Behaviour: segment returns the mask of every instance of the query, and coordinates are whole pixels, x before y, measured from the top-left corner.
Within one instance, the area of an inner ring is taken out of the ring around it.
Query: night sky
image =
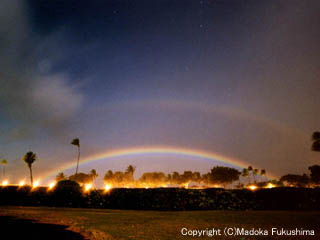
[[[0,157],[8,159],[7,177],[14,182],[29,175],[28,169],[21,159],[27,151],[32,150],[38,155],[38,161],[33,164],[35,179],[76,159],[77,149],[69,143],[73,138],[80,137],[82,158],[111,150],[150,146],[167,146],[216,153],[240,160],[278,176],[290,173],[308,173],[307,166],[320,163],[320,153],[311,152],[311,134],[320,128],[320,0],[235,1],[209,0],[195,1],[187,0],[129,1],[34,0],[26,1],[2,0],[0,8]],[[87,172],[95,167],[101,177],[108,169],[123,170],[131,163],[137,166],[136,178],[144,171],[171,171],[198,170],[204,173],[218,163],[190,157],[162,156],[152,155],[110,159],[80,166],[80,171]],[[69,174],[74,172],[74,168],[64,172]]]

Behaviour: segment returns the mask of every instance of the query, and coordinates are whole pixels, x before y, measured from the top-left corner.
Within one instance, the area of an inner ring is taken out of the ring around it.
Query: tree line
[[[185,171],[181,173],[175,171],[167,174],[163,172],[144,172],[138,179],[134,179],[134,175],[136,167],[129,165],[125,171],[116,171],[108,170],[103,177],[103,181],[105,184],[115,188],[134,188],[177,187],[198,187],[202,188],[213,187],[226,187],[231,184],[237,188],[244,188],[253,185],[260,187],[264,187],[271,183],[278,186],[305,187],[311,186],[316,184],[320,184],[320,165],[309,166],[310,175],[304,174],[303,175],[289,174],[283,176],[278,180],[270,180],[265,177],[266,171],[263,169],[251,169],[251,166],[240,171],[234,168],[222,166],[214,166],[208,173],[202,174],[196,171]],[[98,175],[95,169],[93,169],[88,173],[80,173],[72,175],[68,177],[61,172],[56,177],[56,181],[67,180],[75,181],[82,185],[89,183],[93,183],[95,187],[95,181]]]
[[[246,174],[243,173],[234,168],[222,166],[215,166],[208,173],[202,174],[196,171],[185,171],[181,174],[177,171],[167,174],[163,172],[145,172],[136,180],[134,179],[134,175],[136,168],[135,166],[129,165],[125,171],[116,171],[108,170],[105,174],[103,178],[104,183],[111,186],[116,187],[175,187],[179,186],[188,187],[190,183],[195,186],[204,187],[217,186],[217,185],[225,187],[233,182],[238,181],[238,187],[242,187],[245,185],[240,183],[240,177],[248,177],[255,176],[254,182],[257,183],[257,177],[258,172],[262,173],[261,177],[265,174],[265,170],[263,169],[259,171],[258,169],[254,170],[250,166],[242,171]],[[71,180],[76,181],[81,184],[92,182],[98,175],[94,169],[88,174],[84,173],[80,173],[69,176],[71,177],[66,177],[63,173],[59,173],[56,178],[57,181],[68,179]]]

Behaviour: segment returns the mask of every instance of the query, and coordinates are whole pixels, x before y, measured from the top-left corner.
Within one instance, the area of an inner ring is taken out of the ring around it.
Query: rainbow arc
[[[189,149],[177,147],[161,147],[139,147],[114,150],[109,151],[97,154],[87,157],[81,161],[80,160],[80,164],[83,164],[98,161],[105,161],[109,159],[123,157],[132,157],[142,155],[149,155],[153,156],[164,155],[173,155],[181,157],[186,156],[201,159],[229,164],[238,168],[245,168],[250,164],[235,158],[228,157],[217,153],[214,153],[201,150]],[[53,176],[60,172],[76,167],[76,162],[70,162],[62,166],[57,169],[51,171],[43,177],[48,178]],[[269,177],[273,177],[269,173]]]

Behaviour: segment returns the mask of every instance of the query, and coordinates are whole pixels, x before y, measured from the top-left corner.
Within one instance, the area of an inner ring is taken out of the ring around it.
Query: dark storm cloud
[[[40,132],[58,135],[66,129],[81,106],[82,96],[77,90],[73,88],[67,75],[62,72],[54,72],[50,71],[51,62],[50,57],[42,59],[39,55],[39,51],[46,51],[50,45],[56,45],[55,41],[55,37],[43,37],[34,34],[28,17],[26,13],[26,6],[24,1],[13,0],[5,0],[1,2],[0,14],[1,18],[0,23],[0,100],[1,107],[0,109],[2,128],[2,132],[8,136],[1,136],[1,138],[7,138],[22,139],[27,136],[30,137],[30,129],[41,127]],[[13,127],[12,131],[9,127]]]

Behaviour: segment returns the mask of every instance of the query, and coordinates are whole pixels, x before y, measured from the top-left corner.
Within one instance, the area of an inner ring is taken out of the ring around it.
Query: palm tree
[[[173,172],[172,177],[172,182],[175,184],[180,184],[180,174],[177,172]],[[207,183],[206,179],[207,181],[207,176],[203,176],[203,182],[206,182],[207,185]]]
[[[56,181],[58,182],[64,180],[66,180],[66,178],[63,172],[62,172],[58,173],[58,175],[56,177]]]
[[[30,173],[31,186],[33,186],[33,180],[32,169],[32,165],[37,159],[37,158],[36,154],[31,151],[30,151],[28,152],[27,152],[23,158],[23,161],[27,163],[28,167],[29,167]]]
[[[131,165],[129,165],[126,170],[126,173],[133,175],[135,171],[136,167],[135,167]]]
[[[78,168],[80,157],[80,142],[79,138],[76,138],[72,140],[71,144],[77,146],[78,148],[78,155],[77,164],[75,176],[76,177],[78,172]]]
[[[95,188],[96,186],[96,179],[98,176],[98,175],[95,169],[92,169],[90,172],[90,174],[92,178]]]
[[[312,146],[312,150],[315,151],[320,151],[320,132],[314,132],[312,136],[312,142],[313,140]]]
[[[256,183],[256,175],[258,174],[259,170],[258,169],[254,169],[253,168],[252,173],[254,179],[254,183]]]
[[[235,187],[240,188],[244,187],[243,186],[243,184],[241,184],[240,175],[241,177],[242,173],[241,171],[239,178],[238,179],[238,185]]]
[[[250,178],[248,169],[247,168],[243,168],[241,175],[243,177],[248,177],[248,182],[250,182]]]
[[[265,169],[261,169],[260,172],[260,176],[266,176],[266,170]]]
[[[136,168],[135,166],[129,165],[126,170],[125,173],[125,174],[127,178],[128,182],[132,183],[134,180],[133,176]]]
[[[5,167],[7,164],[7,160],[6,159],[2,159],[1,162],[1,164],[3,168],[3,181],[5,178]]]
[[[248,166],[248,171],[249,185],[251,182],[251,172],[253,171],[253,167],[252,166]]]

